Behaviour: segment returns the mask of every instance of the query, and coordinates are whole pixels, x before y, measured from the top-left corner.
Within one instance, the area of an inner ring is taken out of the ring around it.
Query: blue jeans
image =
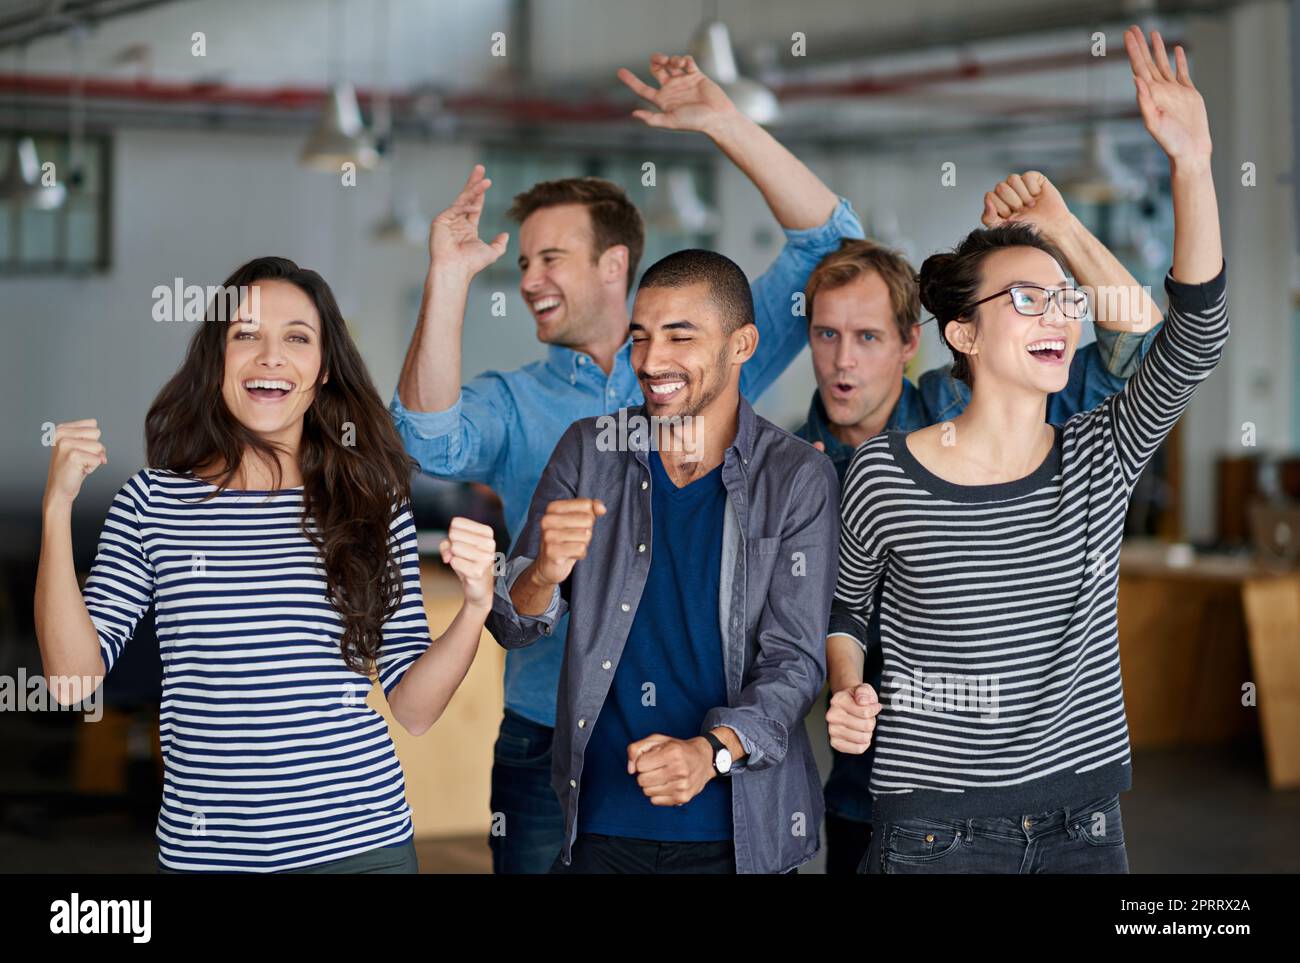
[[[871,844],[857,872],[879,874],[966,873],[976,874],[1081,873],[1128,873],[1128,867],[1118,795],[1044,813],[964,819],[910,818],[877,824]]]
[[[736,874],[734,845],[731,841],[687,842],[657,841],[596,834],[579,834],[573,846],[571,865],[565,866],[557,854],[551,872],[558,874]]]
[[[492,825],[489,834],[494,874],[547,874],[562,847],[564,831],[563,813],[551,784],[551,770],[553,729],[530,721],[506,709],[495,745],[491,784]]]

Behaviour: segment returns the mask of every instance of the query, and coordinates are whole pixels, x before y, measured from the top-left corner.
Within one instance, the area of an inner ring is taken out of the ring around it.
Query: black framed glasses
[[[1016,312],[1024,316],[1037,317],[1045,314],[1051,302],[1055,300],[1063,317],[1074,321],[1087,316],[1089,302],[1087,292],[1077,287],[1067,287],[1051,289],[1035,285],[1021,285],[1012,286],[973,303],[972,308],[1005,295],[1010,295],[1012,304]]]

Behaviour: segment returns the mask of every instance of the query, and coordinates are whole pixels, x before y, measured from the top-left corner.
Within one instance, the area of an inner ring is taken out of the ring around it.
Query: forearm
[[[1077,282],[1090,291],[1094,321],[1097,325],[1115,331],[1142,333],[1151,329],[1162,319],[1161,312],[1145,287],[1141,286],[1119,260],[1072,214],[1066,226],[1048,235],[1064,255]]]
[[[823,224],[835,210],[839,199],[808,167],[758,124],[736,111],[720,118],[705,131],[719,148],[757,187],[775,217],[783,228],[790,230],[809,229]]]
[[[556,583],[546,581],[539,573],[537,562],[534,562],[517,577],[510,591],[510,599],[519,615],[532,616],[540,616],[546,612],[553,600]]]
[[[403,406],[413,411],[443,411],[455,404],[461,389],[462,332],[471,275],[461,270],[431,264],[424,285],[419,317],[403,366],[398,386],[399,398]]]
[[[843,635],[830,635],[826,639],[828,680],[831,692],[836,692],[855,687],[863,683],[865,670],[865,653],[855,640]]]
[[[93,680],[90,691],[68,691],[67,703],[76,703],[101,683],[104,673],[104,663],[100,653],[98,634],[81,593],[76,576],[72,545],[70,504],[50,503],[43,508],[43,531],[35,592],[34,619],[43,668],[47,677],[60,676],[79,679],[87,677]]]
[[[490,606],[472,606],[464,604],[449,626],[410,667],[388,697],[389,706],[395,719],[412,734],[419,735],[425,732],[439,719],[473,663]]]
[[[1215,278],[1223,266],[1223,253],[1216,193],[1208,155],[1204,160],[1192,162],[1171,162],[1171,182],[1175,223],[1173,261],[1171,271],[1175,280],[1187,284],[1202,284]]]

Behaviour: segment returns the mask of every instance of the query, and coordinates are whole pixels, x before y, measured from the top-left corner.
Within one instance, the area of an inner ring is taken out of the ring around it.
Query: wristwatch
[[[726,745],[711,732],[706,732],[702,735],[709,743],[713,750],[713,759],[712,764],[715,771],[718,775],[728,775],[732,766],[732,756]]]

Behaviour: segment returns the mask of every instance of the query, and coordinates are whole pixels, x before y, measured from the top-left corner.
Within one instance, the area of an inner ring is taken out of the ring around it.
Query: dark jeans
[[[301,868],[281,871],[285,874],[419,874],[418,862],[413,840],[403,844],[373,849],[353,856]],[[158,872],[163,874],[186,873],[191,871],[175,870],[159,865]]]
[[[551,784],[551,768],[553,729],[530,721],[506,709],[494,748],[494,761],[491,778],[491,797],[492,823],[489,836],[494,872],[500,874],[543,874],[548,872],[563,844],[563,813]]]
[[[736,874],[734,847],[732,841],[686,842],[666,842],[593,834],[579,834],[572,848],[570,865],[565,866],[560,856],[556,857],[551,872],[557,874]]]
[[[826,875],[854,875],[868,851],[872,836],[872,823],[843,818],[827,810],[825,818],[827,837]]]
[[[972,873],[977,874],[1128,873],[1128,867],[1118,795],[1048,812],[1020,815],[964,819],[908,818],[877,825],[868,853],[859,869],[859,873]]]

